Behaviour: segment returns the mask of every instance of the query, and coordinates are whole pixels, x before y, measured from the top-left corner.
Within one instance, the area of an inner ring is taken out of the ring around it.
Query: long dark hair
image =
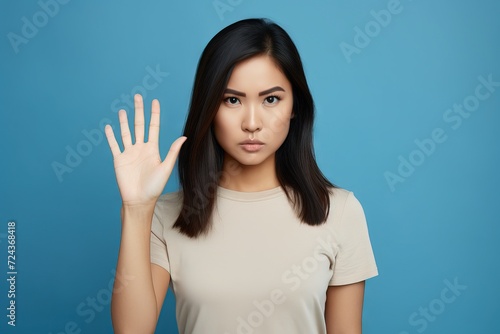
[[[267,19],[246,19],[229,25],[214,36],[206,46],[199,61],[193,88],[190,107],[184,130],[187,140],[183,145],[178,158],[179,181],[182,187],[183,206],[174,226],[190,238],[209,233],[211,225],[211,218],[217,194],[217,186],[221,177],[226,177],[222,171],[222,167],[224,152],[216,140],[213,129],[213,121],[223,98],[224,91],[234,68],[241,61],[259,55],[265,54],[272,57],[290,82],[293,90],[293,112],[288,135],[281,147],[276,152],[276,171],[279,182],[301,221],[310,225],[322,224],[328,216],[330,208],[330,188],[334,187],[321,172],[316,164],[312,142],[313,138],[314,103],[306,79],[299,53],[289,35],[278,25]]]

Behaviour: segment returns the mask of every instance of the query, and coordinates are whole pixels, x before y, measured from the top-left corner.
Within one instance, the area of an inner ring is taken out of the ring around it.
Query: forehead
[[[275,86],[281,86],[287,91],[291,90],[291,84],[273,59],[273,58],[267,55],[260,55],[245,60],[237,64],[234,68],[228,83],[227,87],[230,88],[248,92],[265,90]]]

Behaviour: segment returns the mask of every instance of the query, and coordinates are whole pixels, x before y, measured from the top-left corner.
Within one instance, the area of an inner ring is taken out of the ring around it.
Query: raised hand
[[[119,116],[121,135],[124,148],[122,153],[110,125],[106,125],[105,132],[114,160],[115,172],[122,200],[124,206],[147,205],[154,205],[164,188],[170,176],[181,147],[187,137],[180,137],[173,142],[163,163],[159,154],[159,147],[158,143],[160,122],[160,108],[159,101],[155,99],[152,103],[148,142],[144,140],[145,125],[142,95],[137,94],[134,96],[135,118],[134,123],[135,143],[132,143],[132,138],[125,110],[119,110]]]

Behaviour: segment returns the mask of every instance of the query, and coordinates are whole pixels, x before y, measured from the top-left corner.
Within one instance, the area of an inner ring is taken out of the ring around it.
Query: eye
[[[276,96],[272,95],[274,96],[269,96],[265,98],[265,103],[270,105],[274,105],[278,103],[281,99],[280,97]]]
[[[231,105],[236,105],[240,103],[239,99],[235,97],[228,97],[223,100],[226,104]]]

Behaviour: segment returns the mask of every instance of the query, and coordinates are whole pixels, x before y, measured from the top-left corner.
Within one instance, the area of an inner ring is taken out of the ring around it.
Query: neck
[[[280,186],[276,173],[275,163],[275,159],[274,155],[258,165],[243,165],[234,159],[226,155],[224,158],[223,167],[223,172],[219,182],[219,185],[224,188],[236,191],[247,192],[254,192],[272,189]]]

